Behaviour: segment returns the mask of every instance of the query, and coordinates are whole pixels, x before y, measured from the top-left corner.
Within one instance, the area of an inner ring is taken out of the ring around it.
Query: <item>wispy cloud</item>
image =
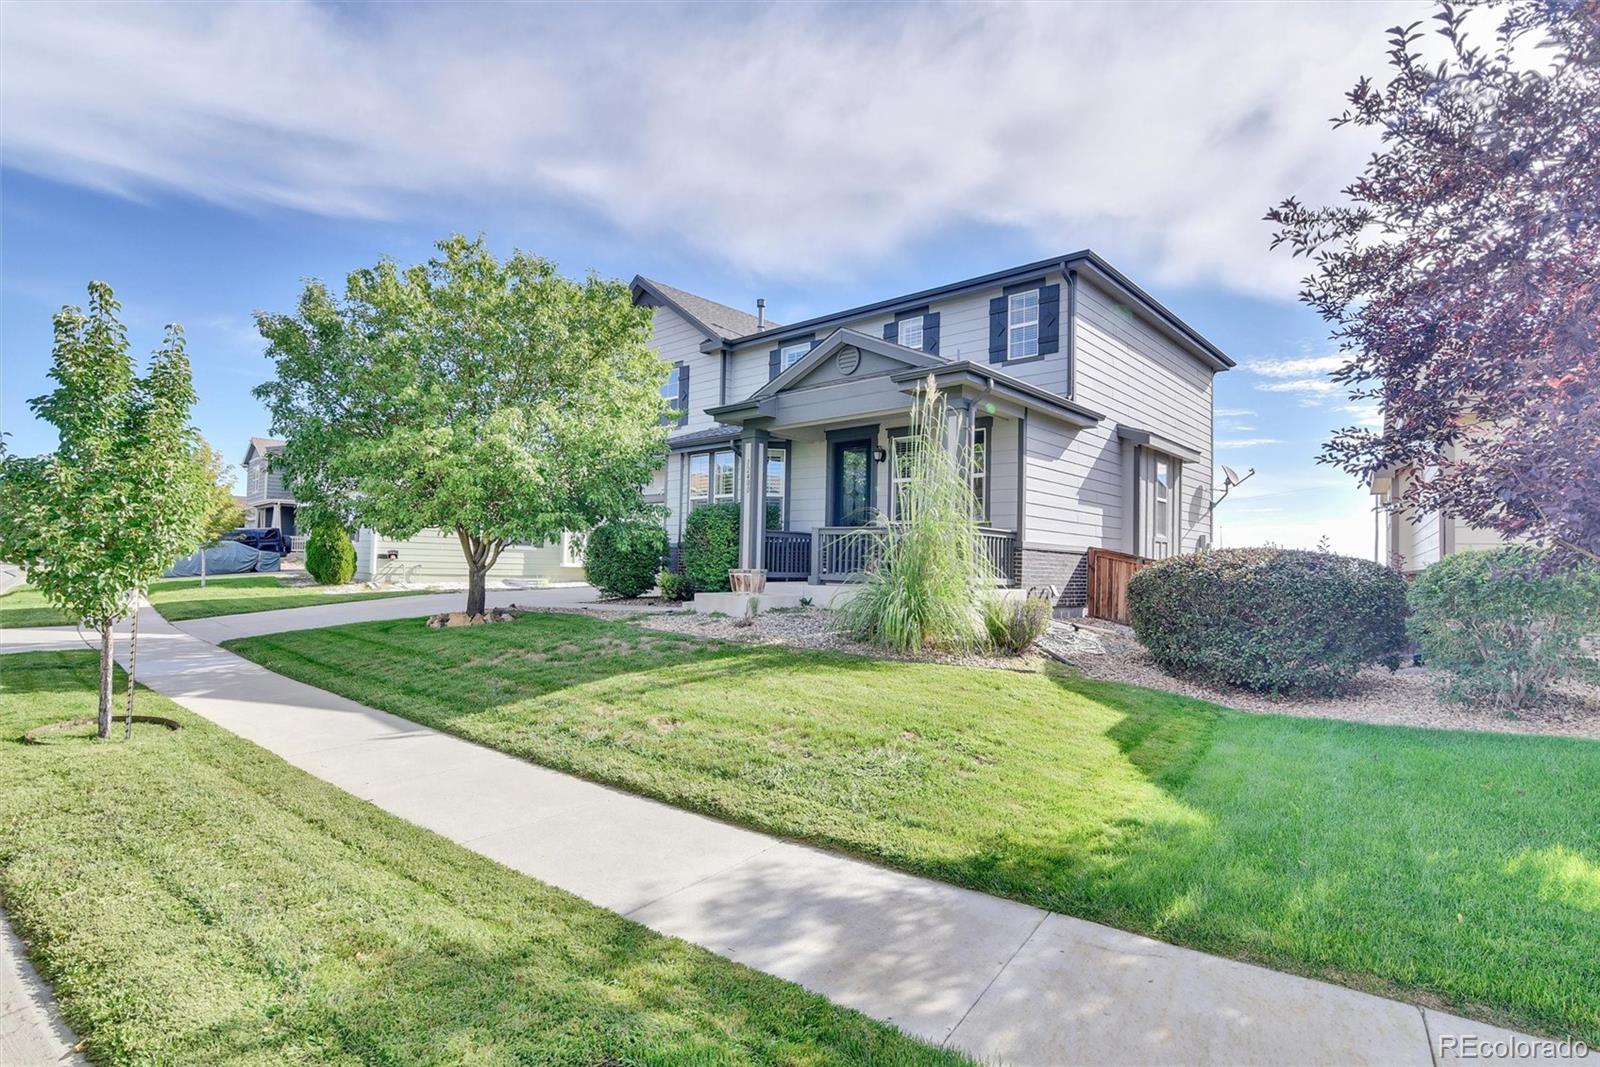
[[[1382,414],[1379,405],[1374,401],[1369,403],[1354,403],[1343,405],[1340,410],[1345,414],[1353,417],[1357,425],[1369,427],[1378,427],[1382,425]]]
[[[1252,438],[1218,440],[1214,444],[1217,449],[1225,449],[1240,450],[1265,446],[1282,444],[1281,439],[1256,437]]]
[[[1279,379],[1292,378],[1302,378],[1309,375],[1325,374],[1337,369],[1349,361],[1347,356],[1335,354],[1319,356],[1266,359],[1246,361],[1244,365],[1247,370],[1261,376]]]
[[[1219,419],[1253,416],[1257,413],[1253,409],[1221,407],[1215,409],[1214,414]]]
[[[1267,249],[1262,209],[1291,192],[1313,202],[1334,197],[1372,146],[1361,132],[1330,134],[1325,121],[1357,76],[1382,66],[1382,29],[1402,16],[1374,5],[1301,5],[1264,16],[1250,5],[761,5],[353,5],[276,4],[10,5],[1,52],[7,165],[127,196],[172,190],[226,204],[372,218],[458,215],[461,203],[577,209],[643,239],[669,239],[753,273],[790,279],[840,275],[905,254],[921,242],[974,227],[1013,227],[1046,252],[1104,243],[1134,253],[1156,282],[1209,282],[1287,298],[1303,265]],[[1214,77],[1214,56],[1229,54],[1229,77]]]

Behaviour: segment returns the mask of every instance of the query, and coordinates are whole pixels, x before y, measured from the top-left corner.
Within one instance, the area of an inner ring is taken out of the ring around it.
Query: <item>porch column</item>
[[[739,561],[739,569],[764,569],[764,563],[766,498],[765,485],[769,431],[762,429],[747,429],[741,435],[742,484],[741,489],[741,521]]]

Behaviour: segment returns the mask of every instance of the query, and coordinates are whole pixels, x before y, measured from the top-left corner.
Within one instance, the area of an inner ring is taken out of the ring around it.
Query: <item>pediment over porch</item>
[[[759,400],[791,390],[857,382],[912,370],[947,366],[948,360],[855,330],[841,328],[828,335],[807,354],[752,394],[750,400]]]

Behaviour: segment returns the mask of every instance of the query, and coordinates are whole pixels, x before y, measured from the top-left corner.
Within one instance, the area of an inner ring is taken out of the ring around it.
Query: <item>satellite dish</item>
[[[1230,485],[1238,484],[1241,480],[1236,471],[1225,463],[1222,467],[1225,475],[1225,484]]]

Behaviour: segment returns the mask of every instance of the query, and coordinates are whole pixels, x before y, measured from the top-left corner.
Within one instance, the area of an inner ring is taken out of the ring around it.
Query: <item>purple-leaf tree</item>
[[[1429,59],[1424,50],[1439,42],[1415,24],[1391,29],[1389,83],[1360,80],[1333,126],[1371,127],[1382,142],[1339,205],[1312,208],[1288,198],[1265,216],[1278,227],[1272,241],[1315,263],[1300,298],[1330,322],[1347,361],[1333,376],[1357,398],[1377,398],[1383,409],[1382,429],[1347,427],[1326,444],[1319,459],[1363,477],[1384,468],[1408,472],[1406,504],[1552,545],[1559,559],[1600,558],[1600,40],[1600,0],[1515,0],[1500,5],[1441,6],[1433,17],[1442,53]]]

